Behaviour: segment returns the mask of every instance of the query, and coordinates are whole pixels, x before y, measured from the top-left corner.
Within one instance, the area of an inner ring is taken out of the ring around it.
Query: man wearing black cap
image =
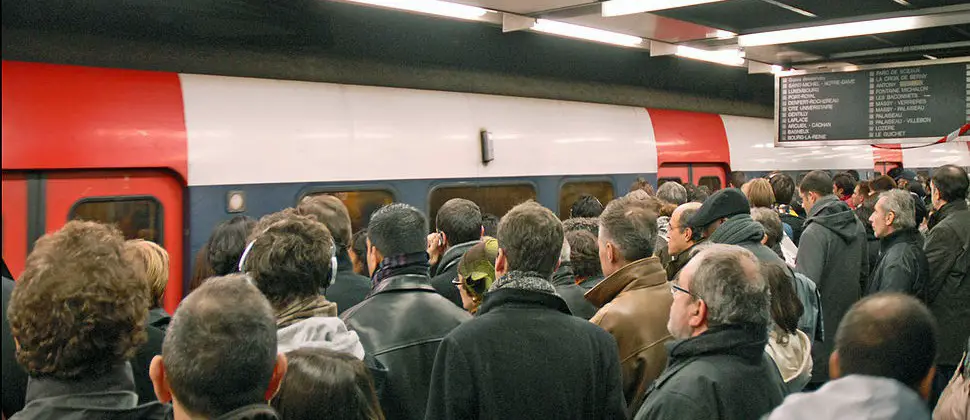
[[[869,262],[865,228],[849,206],[834,196],[832,177],[826,171],[812,171],[804,177],[799,186],[799,192],[808,215],[804,227],[796,258],[796,270],[815,282],[820,293],[823,316],[824,342],[816,342],[812,349],[814,364],[811,383],[807,389],[815,389],[829,379],[829,356],[834,342],[836,329],[845,313],[860,298],[861,292],[867,288],[869,273]]]
[[[749,250],[762,262],[767,262],[785,265],[784,261],[773,251],[762,243],[765,235],[763,226],[750,217],[750,203],[740,189],[733,188],[719,190],[708,198],[697,212],[690,220],[690,225],[694,230],[703,232],[703,237],[713,243],[732,245],[738,245]]]
[[[897,188],[910,192],[914,202],[915,212],[915,217],[917,226],[921,225],[928,215],[928,210],[924,201],[927,194],[923,187],[917,180],[917,174],[911,170],[900,170],[893,177],[897,184]]]

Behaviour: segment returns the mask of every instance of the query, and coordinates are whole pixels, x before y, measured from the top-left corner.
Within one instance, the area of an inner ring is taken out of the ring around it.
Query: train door
[[[2,176],[2,219],[0,229],[0,236],[2,236],[2,257],[15,279],[22,273],[29,246],[28,225],[28,181],[26,175],[18,173],[10,173],[4,172]]]
[[[46,177],[46,232],[54,231],[73,219],[93,220],[117,225],[128,240],[137,238],[153,241],[163,246],[170,253],[170,275],[165,298],[165,308],[171,312],[176,308],[182,292],[182,264],[183,236],[182,203],[183,195],[180,183],[174,176],[164,171],[134,170],[130,171],[103,171],[59,172],[49,173]]]
[[[666,181],[679,179],[682,182],[688,182],[695,185],[705,185],[709,187],[712,192],[723,188],[726,183],[726,179],[727,173],[724,166],[718,164],[704,163],[694,163],[688,164],[677,163],[673,164],[661,164],[658,170],[658,183],[661,184]]]

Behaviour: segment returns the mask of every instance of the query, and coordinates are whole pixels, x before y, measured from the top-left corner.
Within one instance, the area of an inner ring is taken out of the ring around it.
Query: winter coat
[[[867,293],[869,295],[881,292],[897,292],[909,294],[925,300],[926,286],[929,280],[929,265],[923,250],[923,236],[914,228],[894,232],[886,237],[880,240],[880,261],[872,273]]]
[[[431,272],[431,284],[437,292],[449,300],[460,308],[463,306],[459,291],[453,282],[458,276],[458,269],[459,263],[463,255],[480,241],[473,241],[456,245],[447,249],[442,256],[438,264],[432,267]]]
[[[587,291],[575,283],[575,277],[569,262],[562,262],[553,276],[552,283],[560,297],[565,301],[571,313],[575,316],[588,320],[593,317],[597,310],[592,304],[585,299],[584,294]]]
[[[786,394],[786,387],[775,365],[765,351],[768,340],[767,328],[763,325],[727,325],[712,328],[696,337],[668,343],[669,359],[667,368],[655,382],[635,419],[640,420],[747,420],[756,419],[768,413],[782,402]]]
[[[163,308],[154,308],[149,311],[149,325],[150,325],[164,331],[168,328],[167,327],[171,320],[171,315]]]
[[[343,321],[336,317],[312,317],[283,328],[277,330],[278,344],[278,350],[281,354],[302,348],[322,348],[352,355],[358,359],[364,359],[364,349],[356,332],[348,330]]]
[[[813,363],[811,355],[812,340],[802,331],[796,330],[795,334],[781,335],[785,332],[774,329],[769,334],[769,340],[765,350],[775,363],[787,387],[788,393],[800,392],[810,381]]]
[[[11,295],[15,285],[14,281],[8,278],[2,278],[2,311],[0,315],[2,319],[2,336],[0,336],[0,362],[2,362],[2,371],[0,371],[0,386],[2,390],[0,394],[0,404],[3,410],[3,414],[9,419],[13,414],[24,407],[28,376],[26,372],[17,362],[15,345],[9,323],[7,312]]]
[[[631,263],[612,274],[586,294],[586,298],[600,309],[591,321],[609,332],[617,341],[622,372],[624,394],[627,402],[628,412],[632,415],[636,414],[650,385],[661,373],[666,365],[667,356],[664,344],[672,339],[667,327],[672,299],[665,272],[656,256]]]
[[[669,261],[665,268],[668,280],[673,281],[679,273],[690,261],[692,252],[696,246],[697,246],[704,241],[699,241],[680,253],[671,256]]]
[[[435,362],[426,419],[559,419],[570,420],[623,419],[625,407],[621,385],[620,368],[615,341],[609,334],[589,322],[570,315],[566,303],[555,295],[506,287],[487,293],[476,317],[455,329],[441,344]]]
[[[602,281],[603,281],[605,277],[601,275],[590,277],[584,281],[577,284],[584,289],[584,293],[597,285]]]
[[[825,382],[829,376],[828,360],[833,348],[837,328],[848,309],[861,297],[862,285],[867,283],[869,270],[864,226],[846,204],[830,195],[819,199],[812,208],[809,216],[805,223],[796,259],[796,270],[815,282],[821,297],[824,333],[824,341],[813,346],[813,363],[812,382]]]
[[[937,363],[941,365],[954,366],[960,361],[967,334],[970,329],[970,212],[965,202],[946,203],[931,219],[933,226],[928,233],[924,250],[930,269],[926,301],[931,311],[936,317],[940,328],[938,336],[938,356]]]
[[[335,279],[331,285],[322,292],[327,299],[337,305],[338,315],[358,304],[365,299],[371,289],[371,280],[367,277],[358,274],[354,271],[352,263],[346,250],[340,250],[337,255],[338,259],[338,269]]]
[[[424,418],[433,362],[440,342],[451,330],[471,317],[468,313],[441,296],[430,286],[428,275],[410,274],[401,274],[384,279],[362,303],[346,311],[342,317],[348,328],[357,333],[366,352],[374,357],[389,370],[380,403],[388,420],[411,420]]]
[[[121,420],[164,419],[166,415],[167,407],[157,402],[153,402],[143,405],[138,405],[138,396],[135,391],[131,365],[127,363],[120,363],[104,374],[92,378],[88,377],[70,381],[47,378],[30,378],[27,385],[26,405],[9,420],[86,420],[90,419]]]
[[[930,420],[930,413],[924,400],[912,389],[893,379],[859,375],[850,375],[827,383],[814,393],[800,393],[789,396],[782,405],[764,419],[771,420],[829,420],[842,419],[865,420]]]

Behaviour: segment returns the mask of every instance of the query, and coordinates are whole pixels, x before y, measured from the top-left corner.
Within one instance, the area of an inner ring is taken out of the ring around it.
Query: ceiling
[[[853,64],[866,64],[970,56],[970,0],[728,0],[645,13],[603,17],[604,2],[588,0],[448,0],[455,2],[528,17],[556,20],[641,37],[647,40],[691,46],[703,49],[719,49],[738,46],[738,38],[717,39],[717,30],[746,35],[789,29],[802,29],[817,26],[903,17],[922,16],[924,27],[878,34],[770,45],[743,47],[747,59],[763,63],[805,68],[832,67]]]

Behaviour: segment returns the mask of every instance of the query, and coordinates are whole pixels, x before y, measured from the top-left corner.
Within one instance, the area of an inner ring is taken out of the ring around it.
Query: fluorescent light
[[[609,17],[664,10],[724,1],[725,0],[610,0],[602,3],[601,14],[605,17]]]
[[[637,46],[643,44],[643,39],[639,37],[588,27],[544,19],[537,19],[535,23],[531,28],[536,31],[550,34],[605,43],[624,46]]]
[[[715,35],[716,39],[729,39],[734,37],[738,35],[737,34],[733,32],[722,30],[716,30]]]
[[[903,31],[918,28],[919,18],[911,16],[867,21],[809,27],[752,34],[739,36],[738,42],[741,47],[748,47],[783,44],[858,36]]]
[[[454,18],[470,20],[478,20],[491,11],[482,8],[436,0],[346,0],[351,2],[385,7]]]
[[[676,55],[682,57],[722,64],[734,66],[740,66],[744,65],[745,61],[741,52],[737,49],[719,50],[705,50],[681,45],[676,48]]]
[[[939,58],[931,55],[923,55],[924,58],[931,60],[936,60]]]

